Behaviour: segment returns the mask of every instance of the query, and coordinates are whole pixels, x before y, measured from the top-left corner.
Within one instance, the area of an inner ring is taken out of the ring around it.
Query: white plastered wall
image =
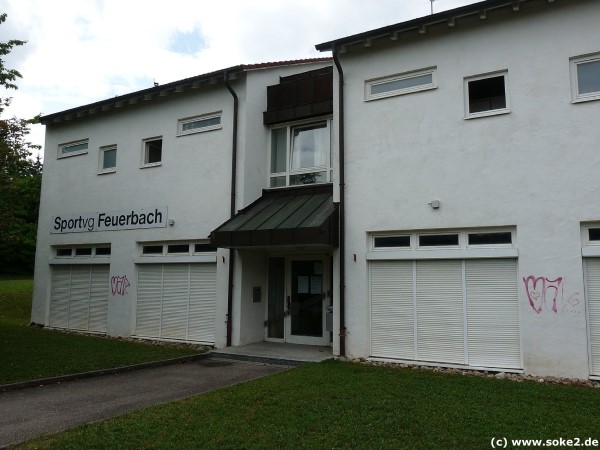
[[[529,14],[524,4],[519,13],[509,12],[503,21],[474,19],[472,24],[458,22],[456,28],[431,29],[427,35],[403,38],[401,44],[375,42],[370,50],[352,48],[341,56],[345,74],[346,154],[346,296],[347,352],[349,356],[369,356],[367,263],[366,258],[369,231],[460,229],[476,227],[517,226],[519,300],[524,371],[533,374],[588,377],[588,347],[581,252],[580,222],[600,219],[598,142],[600,137],[596,122],[600,112],[600,102],[571,104],[570,57],[600,51],[600,33],[596,19],[600,13],[600,3],[588,1],[545,4],[540,13]],[[465,121],[463,78],[500,70],[507,70],[511,113]],[[438,89],[366,102],[364,98],[364,80],[430,67],[437,66]],[[535,311],[530,304],[524,278],[531,276],[563,280],[556,310]],[[566,312],[563,307],[572,297],[581,299],[577,306]],[[427,203],[437,198],[442,208],[434,211]]]

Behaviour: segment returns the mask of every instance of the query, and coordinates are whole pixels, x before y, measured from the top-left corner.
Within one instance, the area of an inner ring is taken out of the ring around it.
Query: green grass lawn
[[[8,280],[0,278],[0,384],[3,384],[120,366],[195,354],[197,351],[187,348],[179,348],[97,337],[69,334],[57,331],[29,327],[33,282],[29,279]]]
[[[600,438],[600,390],[581,387],[551,385],[436,373],[429,371],[379,367],[329,361],[318,364],[310,364],[282,373],[173,403],[150,408],[113,419],[79,427],[72,430],[32,441],[18,448],[85,449],[193,449],[197,448],[316,449],[350,448],[371,449],[489,449],[492,437],[544,439],[559,438]]]

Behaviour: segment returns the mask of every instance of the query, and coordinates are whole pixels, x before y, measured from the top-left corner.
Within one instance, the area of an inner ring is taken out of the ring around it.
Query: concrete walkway
[[[0,449],[10,444],[18,443],[42,434],[61,431],[74,426],[107,418],[160,403],[164,403],[287,370],[286,366],[270,365],[211,359],[204,359],[187,363],[114,374],[98,377],[9,391],[0,394]]]

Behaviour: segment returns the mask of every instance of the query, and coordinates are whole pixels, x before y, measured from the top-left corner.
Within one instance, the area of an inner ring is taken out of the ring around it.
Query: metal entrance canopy
[[[262,196],[212,232],[210,236],[212,245],[224,248],[257,247],[301,245],[321,245],[337,247],[339,242],[338,223],[338,205],[333,202],[333,185],[321,185],[319,186],[305,186],[281,189],[263,190]]]

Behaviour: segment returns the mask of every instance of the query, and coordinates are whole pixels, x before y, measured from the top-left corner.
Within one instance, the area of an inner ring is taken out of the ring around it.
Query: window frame
[[[508,69],[505,69],[487,73],[465,77],[463,83],[465,120],[507,114],[511,112],[509,89],[509,78]],[[477,81],[499,77],[503,77],[504,83],[504,88],[505,106],[506,107],[471,113],[470,111],[469,92],[469,83]]]
[[[147,168],[161,166],[163,161],[163,147],[164,141],[163,136],[154,136],[156,137],[147,138],[142,140],[141,168]],[[147,162],[148,158],[148,143],[157,141],[161,141],[161,157],[160,161],[149,163],[151,162]]]
[[[571,85],[572,103],[579,103],[591,101],[600,100],[600,90],[589,93],[579,94],[579,78],[578,65],[595,62],[600,62],[600,52],[596,53],[582,55],[570,58]]]
[[[438,89],[437,78],[437,66],[432,66],[424,68],[405,72],[389,76],[381,77],[368,80],[365,81],[365,101],[371,101],[391,97],[429,90]],[[431,75],[432,79],[431,83],[405,88],[396,89],[376,94],[372,94],[372,87],[385,84],[419,77],[426,75]]]
[[[117,168],[117,156],[115,156],[115,163],[114,167],[110,167],[108,168],[104,167],[104,155],[106,151],[110,151],[114,150],[118,156],[117,145],[115,144],[113,145],[103,146],[99,148],[99,165],[98,174],[103,174],[112,173],[116,172]]]
[[[222,129],[222,111],[218,111],[216,112],[210,113],[179,119],[177,123],[177,136],[183,136],[221,129]],[[211,125],[190,129],[192,130],[183,130],[183,126],[187,124],[196,122],[200,122],[204,120],[214,119],[215,118],[219,118],[219,123],[215,125]]]
[[[86,138],[59,144],[58,147],[58,152],[57,159],[66,158],[79,155],[87,154],[89,150],[89,138]],[[70,152],[65,153],[65,149],[71,147],[77,146],[82,144],[86,144],[86,149],[77,150]]]
[[[269,147],[267,165],[268,182],[267,183],[268,189],[276,189],[301,186],[325,184],[332,182],[333,174],[333,168],[332,164],[333,160],[332,154],[333,148],[332,141],[333,137],[332,128],[332,118],[329,117],[321,119],[313,119],[309,120],[283,124],[279,124],[269,129]],[[325,123],[329,139],[328,138],[329,147],[325,152],[325,165],[309,167],[298,169],[291,169],[293,148],[292,135],[293,130],[297,128],[302,128]],[[286,151],[285,172],[271,172],[271,166],[273,154],[273,133],[278,130],[286,129]],[[313,173],[325,173],[325,181],[321,181],[313,183],[304,183],[290,184],[290,180],[292,176],[308,175]],[[285,176],[285,184],[280,186],[271,186],[271,180]]]

